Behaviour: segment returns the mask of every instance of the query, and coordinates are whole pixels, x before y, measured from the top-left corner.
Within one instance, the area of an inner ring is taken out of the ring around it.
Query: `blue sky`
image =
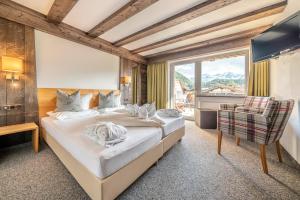
[[[243,56],[239,56],[235,57],[220,59],[213,61],[206,61],[202,62],[202,74],[210,74],[208,75],[222,74],[227,72],[231,72],[239,74],[245,74],[245,57]]]

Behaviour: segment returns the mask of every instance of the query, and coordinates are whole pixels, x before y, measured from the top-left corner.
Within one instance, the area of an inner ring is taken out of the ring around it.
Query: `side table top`
[[[37,129],[39,127],[33,122],[31,123],[27,123],[12,125],[0,127],[0,136],[3,135],[5,135],[15,133],[26,131]]]

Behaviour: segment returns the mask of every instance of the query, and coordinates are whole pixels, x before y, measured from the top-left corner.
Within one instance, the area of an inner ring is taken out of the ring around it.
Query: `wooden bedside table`
[[[0,127],[0,136],[5,135],[6,135],[23,132],[26,131],[32,131],[32,142],[34,151],[37,153],[39,148],[39,130],[38,126],[34,123],[25,123],[23,124],[19,124],[6,126]]]

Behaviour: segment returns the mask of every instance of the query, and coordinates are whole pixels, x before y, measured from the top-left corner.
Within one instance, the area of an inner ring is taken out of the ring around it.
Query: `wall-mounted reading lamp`
[[[20,78],[20,74],[23,74],[24,71],[23,60],[18,58],[6,56],[2,56],[2,66],[1,71],[5,72],[6,74],[6,79],[14,81],[15,80],[19,80]]]
[[[120,80],[120,84],[125,85],[129,85],[131,82],[131,76],[123,76],[125,77],[121,77]]]

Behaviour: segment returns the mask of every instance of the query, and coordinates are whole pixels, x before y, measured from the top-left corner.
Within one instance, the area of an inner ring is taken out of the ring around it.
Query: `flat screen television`
[[[276,57],[283,53],[294,50],[300,47],[300,10],[298,12],[279,23],[273,26],[267,30],[262,33],[258,36],[251,40],[252,51],[253,57],[253,62],[257,62],[271,58]]]

